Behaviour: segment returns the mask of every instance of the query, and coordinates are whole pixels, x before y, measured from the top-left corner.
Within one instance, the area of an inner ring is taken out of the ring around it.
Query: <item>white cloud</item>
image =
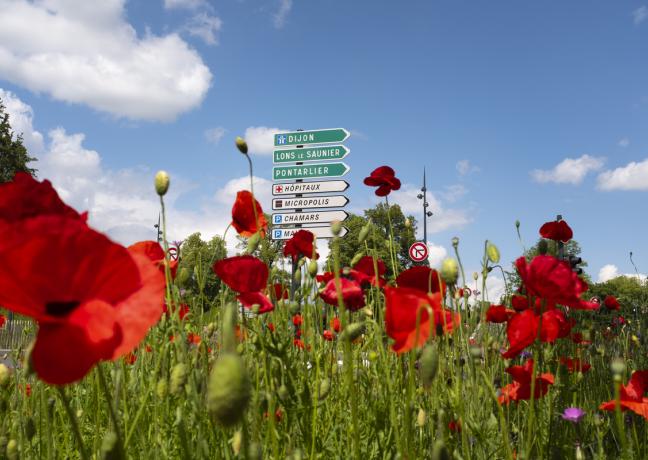
[[[222,127],[216,127],[208,129],[203,133],[208,141],[213,144],[217,144],[221,141],[227,130]]]
[[[231,208],[235,200],[237,192],[241,190],[250,190],[250,180],[249,176],[246,176],[229,180],[222,188],[218,189],[215,195],[215,201],[227,205]],[[255,199],[259,202],[266,213],[271,212],[272,188],[272,183],[270,180],[256,176],[253,177],[254,187],[254,193]]]
[[[289,14],[292,8],[293,0],[279,0],[279,7],[273,18],[273,21],[276,28],[279,29],[283,28],[286,22],[288,14]]]
[[[260,126],[258,127],[249,127],[246,129],[244,137],[248,145],[249,153],[263,155],[271,155],[274,147],[274,135],[282,132],[286,132],[289,130]]]
[[[598,282],[606,282],[617,277],[621,276],[638,279],[644,282],[647,278],[647,275],[643,274],[623,274],[619,273],[618,267],[612,264],[607,264],[602,267],[599,271],[598,276]]]
[[[444,199],[449,202],[454,202],[464,196],[468,191],[463,185],[459,184],[453,184],[455,185],[446,186],[444,191],[440,193]]]
[[[428,191],[427,196],[427,200],[429,204],[428,210],[433,212],[433,216],[429,217],[427,228],[429,234],[437,233],[445,230],[462,228],[471,221],[467,211],[462,209],[446,208],[443,206],[441,201],[435,194]],[[418,227],[421,232],[423,225],[420,221],[422,213],[422,201],[416,197],[420,192],[419,188],[411,184],[403,184],[400,190],[392,192],[389,196],[390,202],[400,206],[404,214],[410,214],[415,216],[419,220]]]
[[[428,258],[429,264],[433,267],[440,266],[441,262],[447,257],[447,251],[445,247],[441,245],[437,245],[432,242],[428,242],[428,249],[429,253]]]
[[[589,172],[598,170],[604,165],[605,158],[594,157],[586,154],[576,159],[567,158],[550,170],[535,170],[530,173],[536,182],[543,183],[551,182],[563,184],[571,184],[576,185],[580,184]]]
[[[629,138],[625,137],[621,139],[620,139],[617,145],[624,148],[629,146],[630,142]]]
[[[0,77],[35,92],[43,92],[58,100],[85,105],[100,111],[126,118],[167,121],[201,104],[210,86],[212,74],[197,52],[175,33],[159,36],[148,32],[141,38],[126,20],[124,8],[125,0],[106,0],[99,2],[64,0],[0,0]]]
[[[640,162],[631,162],[625,166],[603,172],[598,176],[597,183],[597,187],[602,190],[608,191],[615,190],[648,190],[648,158]]]
[[[205,6],[206,4],[205,0],[164,0],[164,7],[167,9],[196,9],[200,7]]]
[[[638,25],[645,21],[648,17],[648,7],[644,6],[642,6],[633,11],[632,16],[633,14],[633,20],[635,25]]]
[[[23,134],[23,144],[32,156],[40,154],[44,151],[44,143],[42,134],[33,128],[33,112],[31,107],[19,99],[15,94],[0,88],[0,99],[6,108],[6,113],[10,114],[9,122],[16,136]]]
[[[460,176],[464,176],[479,171],[478,167],[472,164],[471,164],[469,160],[461,160],[457,162],[456,166],[457,172],[458,172]]]
[[[203,12],[193,16],[184,27],[184,28],[189,34],[201,38],[207,45],[215,45],[219,43],[216,35],[222,28],[222,20],[216,16],[211,15],[207,13]]]

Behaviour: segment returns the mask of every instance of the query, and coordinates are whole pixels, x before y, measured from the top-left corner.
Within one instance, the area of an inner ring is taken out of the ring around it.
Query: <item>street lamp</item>
[[[427,218],[432,216],[434,212],[426,210],[429,206],[429,204],[427,201],[427,197],[426,178],[425,169],[424,167],[423,176],[423,187],[419,190],[423,193],[419,193],[417,196],[418,199],[422,200],[423,210],[423,242],[427,247]]]

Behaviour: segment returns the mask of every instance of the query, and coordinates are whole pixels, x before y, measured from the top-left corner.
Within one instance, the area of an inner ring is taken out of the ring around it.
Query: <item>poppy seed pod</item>
[[[178,363],[173,367],[171,371],[170,382],[170,390],[171,394],[177,394],[187,381],[188,370],[186,365],[182,363]]]
[[[227,353],[220,356],[214,365],[209,378],[207,392],[207,403],[208,409],[217,422],[224,426],[231,426],[236,424],[243,416],[249,401],[251,392],[248,374],[243,360],[237,354]]]
[[[439,361],[439,356],[437,346],[429,344],[424,347],[420,360],[420,374],[423,385],[426,389],[430,387],[438,371]]]
[[[488,241],[486,247],[487,256],[490,261],[495,264],[499,263],[500,259],[500,254],[499,250],[496,245],[495,245],[489,241]]]
[[[169,174],[165,171],[161,170],[156,173],[154,181],[155,189],[159,196],[163,196],[167,193],[170,183],[170,179]]]
[[[247,154],[248,152],[248,147],[247,143],[242,137],[238,136],[237,136],[235,140],[236,147],[237,147],[239,151],[243,154]]]
[[[459,270],[458,265],[456,260],[452,258],[447,258],[443,260],[440,271],[442,279],[449,284],[453,284],[457,281],[458,275]]]

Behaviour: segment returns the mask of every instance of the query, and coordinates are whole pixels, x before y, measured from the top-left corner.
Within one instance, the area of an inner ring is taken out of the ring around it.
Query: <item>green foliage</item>
[[[602,300],[609,295],[615,296],[621,306],[621,314],[628,317],[640,315],[643,317],[648,311],[648,281],[626,276],[619,276],[605,282],[590,284],[587,296],[597,296]]]
[[[15,136],[13,131],[9,122],[9,114],[5,112],[5,108],[0,98],[0,183],[10,182],[17,172],[25,172],[34,175],[37,170],[28,167],[28,163],[37,160],[30,156],[23,144],[22,134]]]
[[[268,230],[264,238],[260,242],[256,250],[251,254],[253,255],[261,260],[271,269],[282,256],[283,244],[285,242],[278,240],[274,240],[271,238],[273,226],[271,222],[271,215],[264,213],[265,218],[268,223]],[[238,236],[238,240],[237,249],[243,252],[246,248],[248,239]]]
[[[202,241],[200,232],[196,232],[185,239],[181,247],[178,274],[184,270],[190,274],[183,287],[186,289],[194,296],[200,299],[204,307],[206,302],[211,302],[218,296],[221,286],[221,281],[215,274],[212,269],[213,263],[226,257],[227,253],[224,240],[220,236],[215,236],[208,242]]]

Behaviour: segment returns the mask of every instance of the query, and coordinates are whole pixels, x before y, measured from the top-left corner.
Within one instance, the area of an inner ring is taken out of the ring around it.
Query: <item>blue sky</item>
[[[361,179],[383,163],[393,167],[404,185],[392,198],[420,218],[416,195],[424,165],[427,169],[433,211],[428,236],[435,262],[451,250],[450,238],[460,236],[462,256],[470,270],[477,267],[485,238],[498,244],[507,263],[521,253],[513,222],[519,218],[525,243],[534,243],[540,225],[560,212],[573,228],[594,279],[634,271],[627,256],[630,250],[641,272],[648,270],[645,236],[648,181],[648,3],[631,1],[575,0],[569,2],[451,1],[158,0],[107,0],[99,6],[80,0],[0,0],[0,95],[39,163],[42,177],[49,177],[65,198],[80,209],[90,209],[92,223],[124,243],[155,236],[152,226],[157,219],[157,205],[150,186],[153,173],[160,168],[171,171],[170,226],[174,239],[200,230],[205,237],[224,232],[235,191],[246,186],[247,164],[232,146],[235,135],[247,135],[253,155],[258,190],[269,211],[272,132],[279,130],[343,127],[350,130],[350,210],[359,211],[378,202]]]

